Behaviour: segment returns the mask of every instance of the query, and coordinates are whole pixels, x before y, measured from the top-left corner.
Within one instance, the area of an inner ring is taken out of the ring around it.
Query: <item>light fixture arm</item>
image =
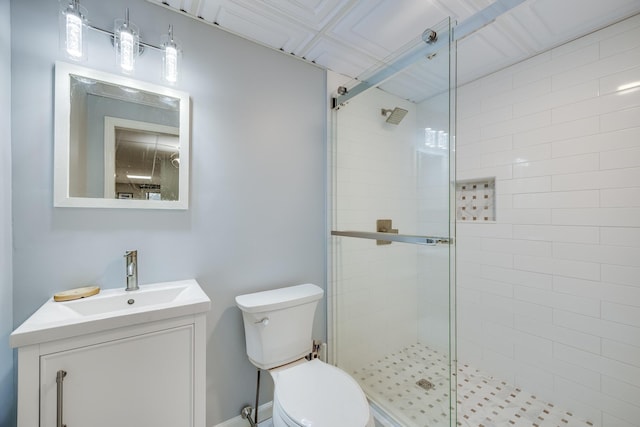
[[[112,41],[112,45],[114,43],[115,35],[113,31],[108,30],[95,26],[91,24],[87,24],[88,28],[95,31],[106,35],[110,37]],[[140,50],[140,55],[144,48],[148,48],[153,49],[158,51],[162,51],[162,48],[156,45],[139,40]]]

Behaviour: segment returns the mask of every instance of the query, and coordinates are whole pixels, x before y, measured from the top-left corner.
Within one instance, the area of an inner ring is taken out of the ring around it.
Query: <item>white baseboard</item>
[[[241,417],[241,414],[233,418],[216,425],[213,427],[250,427],[249,421]],[[263,421],[272,417],[272,403],[271,401],[259,406],[258,413],[259,418],[258,421],[259,423]]]

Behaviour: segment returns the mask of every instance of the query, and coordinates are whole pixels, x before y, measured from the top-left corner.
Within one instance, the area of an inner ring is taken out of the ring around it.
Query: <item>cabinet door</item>
[[[41,356],[40,361],[41,427],[56,427],[57,415],[57,398],[56,375],[59,370],[64,370],[67,374],[62,383],[63,424],[69,427],[139,427],[146,426],[163,427],[193,426],[194,376],[194,357],[193,324],[133,337]]]

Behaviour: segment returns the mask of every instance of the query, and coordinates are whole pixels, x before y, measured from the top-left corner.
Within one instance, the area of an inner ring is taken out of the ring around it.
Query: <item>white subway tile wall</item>
[[[457,179],[466,180],[495,176],[495,223],[457,222],[458,358],[562,407],[600,427],[639,427],[640,413],[640,16],[636,16],[460,88],[458,94]]]
[[[371,90],[351,101],[337,113],[336,130],[338,138],[332,158],[335,185],[333,189],[334,209],[333,228],[340,230],[376,231],[376,219],[392,219],[393,225],[401,233],[414,234],[417,226],[418,199],[416,194],[415,125],[415,105],[380,90]],[[336,311],[334,319],[336,361],[341,368],[352,371],[380,358],[392,349],[402,348],[417,341],[418,309],[417,300],[417,249],[411,245],[394,244],[378,246],[374,240],[341,237],[332,239],[333,286],[332,291]],[[398,106],[410,111],[399,125],[387,124],[381,113],[382,108],[389,109]]]

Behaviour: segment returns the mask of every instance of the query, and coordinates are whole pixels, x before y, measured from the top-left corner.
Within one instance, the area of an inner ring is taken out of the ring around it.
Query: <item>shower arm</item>
[[[379,232],[344,231],[331,230],[331,236],[337,236],[359,238],[407,243],[418,244],[432,246],[440,244],[453,244],[453,238],[445,237],[424,236],[414,235],[409,235]]]

